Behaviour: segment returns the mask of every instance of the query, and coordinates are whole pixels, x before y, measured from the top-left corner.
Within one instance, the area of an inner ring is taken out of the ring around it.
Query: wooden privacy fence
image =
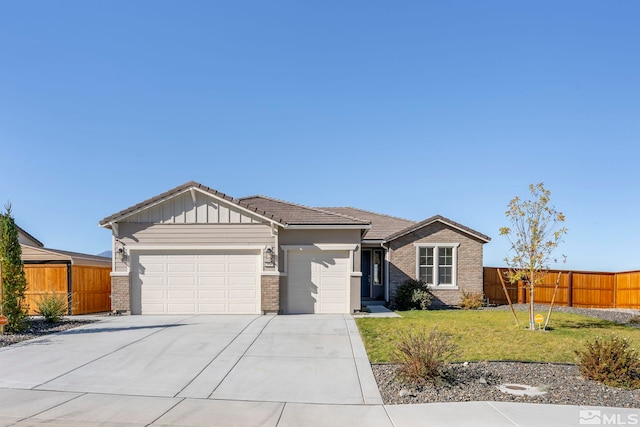
[[[82,266],[67,264],[25,264],[24,268],[27,284],[26,301],[29,307],[29,315],[37,315],[37,304],[47,294],[57,295],[72,303],[68,313],[73,315],[110,311],[111,307],[110,296],[111,291],[110,278],[111,267]]]
[[[619,273],[558,270],[549,270],[543,283],[535,286],[535,303],[550,304],[558,274],[561,272],[560,281],[555,303],[559,305],[590,308],[627,308],[640,309],[640,271],[623,272]],[[497,267],[484,267],[484,293],[491,304],[507,304],[507,300],[501,285]],[[512,302],[524,303],[528,302],[528,294],[521,281],[513,285],[505,279],[506,287]],[[508,268],[499,268],[504,273]]]

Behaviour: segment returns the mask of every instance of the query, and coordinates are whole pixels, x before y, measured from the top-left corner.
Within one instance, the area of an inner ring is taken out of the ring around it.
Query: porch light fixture
[[[274,253],[273,248],[269,246],[265,249],[264,254],[264,262],[265,266],[273,266],[274,264]]]
[[[124,243],[123,243],[118,240],[116,241],[120,244],[116,247],[115,251],[115,255],[116,259],[123,261],[126,259],[126,253]]]

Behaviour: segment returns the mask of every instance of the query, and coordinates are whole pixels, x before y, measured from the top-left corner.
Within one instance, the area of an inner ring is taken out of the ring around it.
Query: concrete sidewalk
[[[0,389],[0,426],[100,426],[105,427],[128,426],[183,426],[187,427],[236,426],[295,427],[299,426],[320,427],[343,426],[386,427],[445,426],[459,427],[478,426],[522,426],[568,427],[583,425],[580,421],[599,421],[594,424],[621,425],[636,425],[640,420],[640,410],[607,408],[494,402],[441,403],[409,405],[339,405],[252,401],[134,396],[30,390],[18,390]]]

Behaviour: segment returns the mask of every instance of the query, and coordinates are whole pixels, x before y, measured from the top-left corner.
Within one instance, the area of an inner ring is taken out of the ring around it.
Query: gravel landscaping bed
[[[10,334],[0,335],[0,347],[4,347],[23,341],[54,333],[60,332],[77,327],[95,322],[97,320],[65,318],[59,323],[51,324],[44,321],[44,319],[35,317],[31,319],[29,326],[25,331],[18,334]]]
[[[575,365],[567,364],[508,362],[474,362],[451,364],[452,379],[450,383],[433,386],[416,387],[397,380],[396,373],[396,366],[392,364],[372,364],[373,372],[385,404],[405,404],[439,402],[478,401],[498,401],[552,404],[583,405],[634,408],[640,408],[640,390],[630,390],[606,386],[597,382],[584,379]],[[573,313],[628,325],[631,318],[640,314],[638,310],[591,309],[559,306],[555,306],[553,312]],[[546,393],[540,396],[516,396],[502,392],[497,387],[503,384],[518,384],[536,387]],[[485,307],[481,310],[510,310],[508,305]],[[528,304],[514,304],[516,311],[528,311]],[[538,304],[536,312],[547,312],[548,305]],[[629,324],[636,327],[640,325]]]
[[[396,381],[396,366],[391,364],[372,364],[373,372],[385,404],[407,404],[441,402],[482,401],[497,401],[551,404],[584,405],[632,408],[640,408],[640,390],[628,390],[606,386],[583,378],[575,365],[538,363],[504,362],[480,362],[476,363],[463,363],[450,365],[454,378],[453,383],[436,386],[415,387]],[[537,387],[547,393],[540,396],[516,396],[502,392],[496,387],[502,384],[519,384]]]

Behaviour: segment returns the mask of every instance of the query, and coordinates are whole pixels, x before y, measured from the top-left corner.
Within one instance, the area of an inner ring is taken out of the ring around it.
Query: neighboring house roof
[[[19,238],[21,233],[25,239],[20,243],[25,243],[24,240],[29,240],[39,247],[44,247],[44,244],[37,239],[19,226],[17,226],[17,227],[19,234]]]
[[[362,226],[365,228],[370,225],[370,221],[345,214],[322,209],[305,206],[271,198],[265,196],[258,195],[239,199],[239,200],[247,205],[270,213],[281,218],[288,225],[349,225]]]
[[[28,263],[39,263],[60,261],[65,262],[69,262],[75,265],[85,265],[111,267],[111,258],[68,251],[46,248],[40,248],[27,245],[21,245],[23,262]]]
[[[418,223],[416,223],[392,235],[387,237],[386,241],[392,241],[415,231],[419,229],[430,225],[436,222],[439,222],[459,230],[486,243],[488,243],[491,239],[487,236],[481,233],[463,225],[442,216],[436,215]]]
[[[191,181],[186,183],[125,209],[111,215],[101,220],[98,225],[109,228],[111,223],[115,222],[148,207],[152,206],[164,200],[193,188],[196,188],[213,195],[219,198],[238,205],[277,222],[282,222],[282,220],[269,213],[250,207],[234,198],[223,193],[194,181]]]
[[[323,210],[334,212],[369,221],[371,224],[371,228],[368,232],[365,240],[386,240],[387,237],[416,224],[415,221],[378,213],[350,207],[324,207]]]

